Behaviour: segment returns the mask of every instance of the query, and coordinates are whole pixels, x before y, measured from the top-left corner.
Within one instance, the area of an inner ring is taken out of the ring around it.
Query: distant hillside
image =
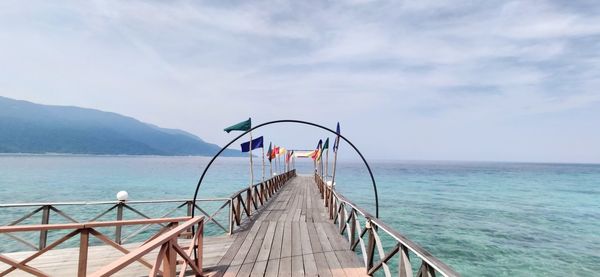
[[[42,105],[24,101],[10,99],[0,96],[0,153],[60,153],[83,154],[117,154],[140,155],[213,155],[221,148],[217,145],[208,143],[196,136],[181,130],[161,128],[135,119],[114,113],[76,107]],[[224,156],[240,156],[242,152],[234,150],[225,150]]]

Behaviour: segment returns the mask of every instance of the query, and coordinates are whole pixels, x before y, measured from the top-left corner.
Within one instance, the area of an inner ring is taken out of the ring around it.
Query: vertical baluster
[[[186,200],[187,212],[187,216],[190,217],[192,216],[193,210],[195,207],[194,208],[194,203],[192,201],[188,200],[187,202]],[[192,229],[190,228],[186,231],[190,233],[189,235],[186,235],[186,238],[192,238],[191,232],[192,234]]]
[[[241,223],[241,210],[243,209],[241,201],[241,196],[239,193],[237,197],[236,196],[237,201],[236,210],[236,220],[238,227]]]
[[[81,230],[80,235],[79,255],[78,266],[78,277],[84,277],[86,276],[87,266],[88,255],[89,235],[89,229],[85,228]]]
[[[125,203],[122,201],[120,201],[117,205],[117,215],[116,219],[117,221],[121,221],[123,218],[123,210]],[[115,228],[115,241],[117,244],[121,244],[122,227],[121,225],[117,225]]]
[[[411,263],[410,262],[408,249],[405,245],[400,245],[400,250],[399,261],[398,266],[399,266],[398,270],[399,274],[400,277],[411,277],[413,276]]]
[[[50,206],[48,205],[44,205],[42,209],[42,217],[41,224],[44,225],[49,223],[50,213]],[[48,231],[46,230],[41,230],[40,232],[39,245],[38,245],[40,250],[46,247],[47,241],[47,235]]]
[[[366,227],[368,231],[368,236],[367,257],[367,271],[371,269],[373,266],[374,261],[375,245],[375,239],[373,233],[373,228],[369,220],[366,223]]]
[[[435,277],[435,270],[424,261],[422,261],[421,266],[417,275],[419,277]]]
[[[251,196],[252,192],[250,188],[249,187],[246,191],[247,197],[246,196],[247,200],[246,204],[247,208],[247,215],[249,218],[252,213],[251,206],[252,198]]]
[[[203,220],[198,223],[198,233],[196,245],[196,249],[197,253],[196,258],[197,256],[196,264],[197,268],[202,271],[203,267],[203,238],[204,220]]]
[[[175,277],[176,275],[176,268],[177,264],[176,257],[177,259],[176,252],[171,245],[178,242],[176,237],[166,242],[167,246],[163,257],[163,277]]]
[[[233,217],[233,199],[230,198],[228,201],[229,201],[229,228],[228,232],[230,236],[231,235],[233,231],[234,220]]]
[[[344,203],[340,203],[338,219],[339,223],[339,230],[340,234],[343,234],[343,230],[345,225],[346,225],[345,214],[345,206],[342,204]]]
[[[354,208],[351,209],[350,215],[351,219],[349,220],[350,228],[350,247],[351,247],[355,244],[356,240],[356,227],[355,220],[356,212]]]

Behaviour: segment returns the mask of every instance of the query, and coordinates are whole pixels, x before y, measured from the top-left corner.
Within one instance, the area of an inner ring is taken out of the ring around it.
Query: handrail
[[[75,236],[80,235],[79,252],[77,271],[78,276],[86,276],[89,247],[89,239],[91,235],[108,245],[125,254],[125,256],[103,267],[91,276],[109,276],[119,271],[134,262],[138,262],[150,269],[150,276],[155,276],[160,273],[164,276],[175,277],[176,267],[179,262],[176,258],[178,254],[183,260],[182,274],[189,266],[197,277],[202,275],[202,254],[197,260],[191,257],[192,250],[202,252],[203,242],[203,235],[204,217],[178,217],[176,218],[142,219],[83,223],[6,226],[0,227],[0,233],[6,233],[30,231],[55,230],[74,230],[20,261],[0,254],[0,263],[8,264],[9,268],[0,272],[0,276],[4,276],[15,270],[21,270],[37,276],[50,276],[42,271],[28,264],[33,260]],[[131,251],[114,242],[96,229],[98,227],[136,225],[154,223],[169,223],[150,239],[135,250]],[[186,253],[178,243],[178,238],[196,225],[197,231],[192,239]],[[144,255],[161,246],[161,250],[154,263],[150,263],[143,259]],[[161,262],[163,267],[161,272],[160,268]]]
[[[365,266],[369,275],[372,275],[376,272],[383,269],[385,276],[391,276],[390,268],[387,263],[393,257],[398,254],[399,258],[399,276],[412,276],[412,268],[410,264],[410,253],[420,258],[422,262],[417,276],[435,276],[436,272],[443,276],[452,277],[458,277],[460,274],[434,256],[422,247],[376,217],[370,214],[349,200],[333,188],[325,183],[318,174],[314,174],[315,181],[324,201],[324,205],[328,208],[329,217],[333,220],[333,223],[338,225],[340,235],[346,234],[350,249],[354,251],[356,247],[360,246]],[[381,231],[396,241],[396,245],[390,250],[386,252],[377,232]],[[365,222],[364,228],[358,218],[360,215]],[[379,261],[375,262],[375,250],[379,257]],[[366,234],[369,239],[362,239]]]
[[[144,204],[181,203],[175,207],[165,212],[160,218],[165,218],[173,215],[176,211],[185,208],[188,217],[195,209],[207,218],[204,222],[214,224],[225,233],[232,234],[236,226],[240,226],[244,215],[249,218],[254,210],[258,209],[270,199],[283,185],[290,178],[295,175],[295,169],[290,171],[274,176],[269,179],[252,185],[252,193],[248,194],[249,188],[245,188],[233,193],[230,197],[210,198],[197,199],[195,203],[188,199],[147,200],[127,201],[93,201],[33,203],[22,203],[0,204],[0,209],[27,208],[36,208],[23,216],[5,225],[11,227],[4,230],[23,228],[22,222],[33,219],[37,214],[41,214],[41,225],[50,225],[51,213],[70,223],[62,224],[54,224],[55,227],[39,229],[40,234],[38,242],[33,243],[9,232],[0,232],[3,235],[33,250],[38,250],[43,248],[47,245],[48,233],[52,228],[58,228],[62,226],[67,229],[74,224],[83,224],[87,222],[92,222],[105,217],[111,212],[116,214],[116,221],[121,222],[125,217],[124,212],[127,211],[138,217],[151,218],[135,206]],[[141,234],[153,225],[165,225],[161,220],[153,223],[148,223],[136,230],[124,235],[122,225],[115,224],[115,233],[113,241],[119,245],[127,242]],[[98,214],[84,220],[76,219],[60,207],[85,206],[95,206],[110,205],[109,207],[98,209]],[[204,202],[224,202],[209,213],[207,208],[200,206]],[[229,212],[227,223],[220,222],[215,217],[222,212]],[[248,195],[253,195],[249,202]],[[234,206],[234,202],[239,205]]]
[[[192,199],[172,199],[162,200],[159,199],[155,200],[139,200],[129,201],[131,200],[123,201],[116,200],[114,201],[94,201],[86,202],[88,201],[65,202],[50,202],[16,203],[0,204],[0,208],[23,207],[29,207],[50,205],[55,206],[68,206],[91,205],[102,205],[123,203],[132,204],[144,204],[165,203],[184,202],[188,201],[192,201]],[[210,202],[225,201],[230,198],[204,198],[202,199],[196,199],[196,202]]]
[[[289,171],[273,177],[269,179],[238,191],[232,194],[230,198],[231,203],[230,220],[230,227],[231,225],[230,233],[233,233],[233,226],[240,226],[242,223],[242,216],[246,214],[246,219],[250,218],[254,211],[258,210],[267,203],[269,199],[273,197],[285,184],[288,180],[296,175],[295,168]]]
[[[27,220],[34,219],[36,215],[41,214],[41,225],[46,225],[50,224],[52,214],[69,223],[78,224],[96,221],[109,215],[109,213],[114,213],[116,221],[121,221],[125,219],[125,211],[137,217],[146,218],[152,218],[135,205],[171,203],[180,203],[159,216],[159,218],[165,218],[170,217],[178,211],[185,208],[187,216],[191,216],[193,210],[201,211],[199,212],[208,219],[205,221],[215,225],[226,233],[230,234],[234,226],[229,226],[225,223],[220,223],[215,217],[225,210],[231,212],[231,198],[220,198],[197,199],[195,203],[190,200],[183,199],[153,200],[123,201],[68,202],[32,203],[22,203],[6,204],[0,205],[0,209],[36,208],[17,219],[4,225],[7,226],[18,226]],[[154,225],[158,225],[164,227],[164,223],[160,222],[156,223],[148,223],[129,233],[124,236],[123,225],[114,224],[115,230],[113,241],[118,244],[122,244],[135,238]],[[21,245],[33,250],[38,250],[44,248],[47,244],[49,230],[41,228],[38,242],[33,243],[19,236],[9,233],[0,233],[9,237]],[[63,207],[68,207],[85,206],[88,205],[96,206],[111,205],[98,210],[98,214],[82,220],[75,218],[64,210]],[[207,202],[224,202],[214,211],[209,211],[200,204]],[[227,218],[232,218],[230,213]],[[232,222],[228,220],[225,222]]]

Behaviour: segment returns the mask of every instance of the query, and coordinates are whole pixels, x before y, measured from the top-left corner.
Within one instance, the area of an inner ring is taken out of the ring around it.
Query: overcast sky
[[[234,135],[223,133],[222,128],[251,116],[256,123],[274,119],[290,118],[314,121],[334,128],[336,121],[341,121],[343,131],[371,159],[473,160],[562,162],[600,162],[600,5],[596,0],[578,1],[267,1],[24,1],[0,1],[0,95],[46,104],[73,105],[116,112],[164,127],[184,129],[212,142],[223,144]],[[312,148],[322,133],[306,127],[276,126],[260,131],[267,139],[296,148]]]

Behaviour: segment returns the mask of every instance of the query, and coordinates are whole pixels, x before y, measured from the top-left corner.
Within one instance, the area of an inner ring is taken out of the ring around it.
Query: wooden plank
[[[310,240],[312,250],[316,263],[317,269],[319,276],[330,276],[332,275],[330,270],[320,242],[315,228],[315,224],[312,222],[307,222],[307,229]]]
[[[266,232],[261,246],[255,263],[251,273],[252,276],[263,276],[265,273],[271,250],[271,247],[274,240],[277,223],[276,221],[270,221],[264,223],[269,225]]]
[[[245,236],[241,237],[241,244],[239,248],[235,253],[234,257],[229,264],[225,265],[229,267],[225,270],[224,276],[236,276],[241,267],[246,256],[250,249],[254,239],[256,236],[260,228],[260,224],[254,224],[250,230]]]
[[[286,221],[284,224],[284,229],[282,242],[282,246],[281,257],[279,267],[279,276],[291,276],[292,268],[291,260],[292,258],[292,248],[290,247],[292,242],[292,231],[291,222]]]
[[[261,248],[266,232],[268,228],[268,222],[261,222],[259,231],[254,239],[250,248],[238,273],[237,276],[250,276],[253,267],[258,257],[258,254]]]
[[[269,258],[267,267],[265,273],[266,276],[275,276],[278,274],[282,248],[283,235],[284,229],[284,223],[276,221],[274,221],[276,224],[276,229],[272,244]]]
[[[304,264],[304,268],[306,275],[312,276],[316,276],[318,273],[318,271],[313,250],[312,247],[309,236],[308,229],[306,222],[300,222],[300,231],[302,251]]]
[[[291,222],[292,230],[292,243],[291,247],[292,253],[292,276],[299,276],[304,275],[304,269],[301,242],[301,238],[300,231],[299,222]]]

